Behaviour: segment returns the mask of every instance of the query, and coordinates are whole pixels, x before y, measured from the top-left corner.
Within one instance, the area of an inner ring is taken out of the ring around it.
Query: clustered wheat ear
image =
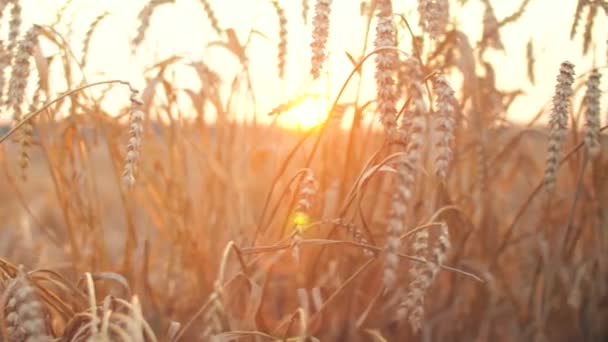
[[[553,98],[553,106],[550,119],[550,136],[547,155],[545,173],[545,182],[546,188],[549,193],[553,192],[555,186],[557,169],[559,162],[561,147],[566,134],[571,98],[573,92],[572,85],[574,81],[574,65],[566,60],[561,65]]]
[[[376,35],[374,45],[376,49],[383,49],[375,55],[376,67],[375,75],[377,90],[377,110],[381,122],[384,127],[386,133],[391,140],[396,138],[396,93],[394,77],[398,69],[398,63],[399,63],[397,51],[391,48],[396,48],[395,30],[392,19],[393,15],[391,0],[382,0],[377,3],[378,9],[378,21],[376,27]]]
[[[38,42],[39,26],[33,26],[27,33],[23,39],[19,44],[15,56],[11,76],[9,82],[7,105],[9,109],[13,110],[12,116],[13,124],[17,123],[21,120],[22,112],[21,106],[24,100],[26,88],[30,72],[30,59]]]
[[[418,0],[418,11],[420,20],[419,22],[422,29],[429,35],[431,39],[438,39],[446,32],[450,14],[449,0]]]
[[[422,149],[425,143],[426,119],[428,112],[427,106],[423,96],[422,73],[421,67],[418,61],[412,58],[408,58],[405,63],[405,70],[407,87],[412,97],[412,102],[405,112],[399,128],[400,139],[406,143],[404,154],[395,162],[397,172],[387,227],[387,248],[385,260],[383,279],[386,288],[391,289],[396,286],[399,262],[399,254],[401,246],[401,237],[405,231],[404,221],[405,222],[408,205],[413,194],[416,174],[416,170],[422,159]]]
[[[25,181],[27,180],[27,171],[29,167],[30,155],[30,151],[33,138],[33,133],[34,127],[33,122],[34,118],[31,118],[24,123],[21,129],[20,144],[20,149],[19,164],[21,171],[22,180]],[[29,112],[33,112],[37,109],[40,102],[42,90],[39,86],[35,92],[29,107]]]
[[[587,87],[584,99],[586,110],[585,114],[586,122],[585,126],[586,130],[585,135],[585,145],[589,155],[591,158],[595,158],[600,152],[600,144],[599,140],[600,130],[600,104],[601,92],[600,87],[601,73],[596,69],[594,69],[586,82]]]
[[[329,17],[331,12],[331,0],[317,0],[315,7],[315,13],[313,19],[313,34],[312,32],[313,41],[311,44],[312,53],[311,62],[311,73],[316,80],[320,75],[326,56],[325,48],[328,40],[330,23]]]
[[[132,187],[135,183],[135,174],[139,157],[141,143],[143,132],[143,127],[142,122],[144,118],[144,114],[140,107],[144,104],[140,100],[136,98],[137,94],[137,91],[133,91],[130,99],[131,103],[131,110],[129,116],[129,134],[130,134],[125,160],[125,164],[123,174],[123,181],[127,187]]]
[[[450,242],[448,226],[444,221],[440,225],[436,240],[431,248],[431,244],[429,240],[430,234],[426,229],[415,234],[415,239],[412,247],[415,257],[425,260],[423,262],[414,264],[410,270],[410,281],[408,285],[408,290],[404,300],[401,302],[397,311],[397,320],[401,320],[407,317],[413,331],[416,332],[421,328],[424,316],[424,299],[427,292],[440,270],[446,258],[451,245]]]
[[[0,107],[5,103],[4,98],[4,91],[6,83],[5,71],[10,65],[12,56],[10,52],[6,48],[4,41],[0,40]]]
[[[433,88],[436,95],[436,110],[433,116],[431,136],[433,151],[432,151],[434,166],[434,172],[442,181],[446,179],[450,163],[452,159],[452,143],[454,139],[455,120],[454,118],[457,105],[457,101],[454,95],[455,93],[445,76],[439,75],[433,79]]]
[[[287,18],[284,10],[277,1],[273,1],[272,4],[275,9],[277,16],[279,20],[279,32],[278,55],[278,74],[280,78],[284,77],[286,61],[287,49]]]
[[[46,320],[46,314],[45,309],[37,294],[35,285],[31,282],[22,267],[20,267],[17,276],[10,281],[2,296],[2,300],[3,318],[5,322],[8,341],[49,342],[53,340],[50,335],[50,330],[49,325]]]
[[[21,30],[22,20],[21,16],[22,10],[19,0],[11,0],[12,7],[10,13],[11,16],[9,24],[9,32],[8,37],[9,39],[7,49],[10,53],[13,53],[18,43],[18,38],[20,34]]]
[[[133,52],[138,48],[143,41],[146,33],[150,25],[150,21],[153,14],[156,9],[161,5],[169,3],[172,3],[176,0],[150,0],[146,5],[140,12],[138,15],[139,24],[136,35],[133,39],[131,43]]]
[[[81,54],[81,59],[80,64],[83,69],[87,65],[87,61],[88,53],[93,34],[102,21],[109,16],[109,12],[105,12],[100,15],[96,17],[90,25],[85,35],[85,39],[83,41],[83,46]]]

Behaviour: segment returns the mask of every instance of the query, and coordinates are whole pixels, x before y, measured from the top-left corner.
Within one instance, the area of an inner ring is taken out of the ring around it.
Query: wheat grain
[[[446,31],[449,20],[450,13],[449,0],[418,0],[418,11],[420,19],[420,27],[429,35],[431,39],[439,39]]]
[[[80,64],[83,69],[86,67],[89,50],[92,38],[95,31],[102,21],[109,16],[109,12],[105,12],[100,15],[96,17],[90,25],[85,35],[85,39],[83,41],[83,46],[81,54],[81,59]]]
[[[33,138],[33,117],[23,125],[21,130],[22,130],[20,138],[20,148],[19,165],[21,169],[21,174],[23,181],[27,180],[27,171],[29,166],[30,156],[30,151]],[[35,111],[38,107],[41,101],[41,94],[42,92],[40,87],[38,87],[35,92],[29,107],[29,112]]]
[[[551,129],[546,161],[545,176],[545,182],[546,188],[549,193],[553,192],[556,180],[556,175],[560,154],[561,147],[565,136],[568,125],[568,119],[571,97],[573,92],[572,87],[574,80],[574,65],[566,60],[561,65],[553,98],[553,106],[550,119],[550,125]]]
[[[416,233],[413,245],[413,251],[415,256],[425,260],[425,262],[415,264],[410,271],[410,276],[411,280],[408,286],[408,291],[404,299],[400,304],[397,313],[397,319],[400,320],[407,317],[413,331],[415,332],[419,331],[422,325],[424,314],[424,299],[426,294],[431,286],[446,258],[450,245],[449,231],[446,222],[441,222],[437,239],[429,253],[429,234],[426,229]]]
[[[3,294],[2,298],[4,314],[9,341],[48,342],[52,341],[49,330],[49,326],[46,320],[46,315],[43,303],[39,300],[36,289],[21,266],[17,275],[8,285]]]
[[[18,42],[18,38],[20,33],[22,21],[21,15],[22,13],[22,9],[19,0],[12,0],[11,2],[12,6],[10,14],[11,14],[9,25],[9,29],[7,50],[11,53],[16,53],[14,51],[17,47]]]
[[[277,16],[279,20],[279,32],[278,55],[278,74],[280,78],[284,77],[286,61],[287,51],[287,18],[284,10],[277,1],[273,1],[272,4],[276,12]]]
[[[211,25],[214,30],[218,35],[221,34],[222,30],[219,25],[219,22],[217,17],[209,1],[207,0],[201,0],[204,10],[207,16],[210,21]]]
[[[140,12],[138,15],[139,24],[136,35],[131,42],[133,52],[138,48],[143,41],[146,33],[150,25],[151,18],[155,10],[161,5],[169,3],[172,3],[176,0],[150,0],[146,5]]]
[[[21,106],[24,100],[26,88],[30,72],[30,59],[38,42],[39,26],[33,26],[27,33],[24,38],[19,44],[15,57],[11,75],[9,83],[7,105],[13,112],[12,115],[13,124],[17,124],[21,120],[22,112]]]
[[[395,139],[397,134],[396,127],[396,93],[394,76],[398,69],[398,57],[397,52],[391,49],[385,49],[377,53],[375,58],[376,64],[376,68],[375,75],[377,91],[377,111],[381,122],[389,139]],[[392,19],[392,2],[389,0],[383,0],[378,2],[378,21],[376,27],[376,36],[374,42],[375,49],[388,48],[396,47],[395,32]]]
[[[134,91],[130,99],[131,103],[131,108],[129,120],[130,138],[127,147],[127,151],[125,159],[125,164],[122,177],[124,184],[128,187],[132,187],[135,183],[135,175],[141,142],[143,131],[143,127],[142,123],[144,116],[144,114],[141,109],[142,102],[136,98],[137,92]]]
[[[312,35],[313,39],[311,46],[312,53],[311,60],[311,73],[314,79],[318,78],[323,67],[324,62],[326,58],[326,54],[325,50],[329,34],[331,6],[331,0],[317,0],[315,7],[315,13],[313,19],[313,31]]]
[[[589,156],[593,158],[597,156],[600,152],[599,131],[600,133],[600,102],[601,94],[600,85],[601,73],[596,69],[594,69],[586,82],[587,87],[584,99],[586,109],[585,114],[586,121],[585,126],[586,126],[585,143]]]
[[[405,82],[411,97],[411,103],[404,114],[399,129],[399,137],[406,145],[404,154],[396,163],[397,177],[392,199],[390,212],[387,225],[387,247],[383,277],[385,288],[392,289],[396,284],[397,280],[399,256],[401,245],[401,237],[405,230],[404,223],[408,205],[413,194],[416,174],[416,169],[422,160],[422,150],[425,143],[426,124],[428,112],[428,108],[424,98],[424,92],[422,83],[422,69],[420,64],[415,58],[408,58],[405,62]]]
[[[436,93],[436,111],[433,116],[433,127],[431,133],[431,137],[433,150],[434,172],[441,180],[445,180],[447,176],[449,165],[452,159],[452,149],[451,145],[454,138],[454,134],[455,122],[454,117],[457,104],[457,101],[454,95],[454,91],[445,77],[446,76],[439,75],[434,78],[433,85],[434,92]]]

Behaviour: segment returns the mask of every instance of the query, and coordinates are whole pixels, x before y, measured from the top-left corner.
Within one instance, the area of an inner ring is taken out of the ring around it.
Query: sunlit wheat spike
[[[174,3],[175,0],[150,0],[140,12],[139,11],[138,18],[139,24],[136,35],[133,39],[131,43],[133,52],[137,49],[143,41],[146,33],[150,25],[151,18],[155,10],[160,6],[164,4],[170,3]]]
[[[24,341],[49,342],[53,340],[50,334],[49,324],[46,320],[46,314],[44,306],[40,300],[35,287],[21,266],[16,277],[10,281],[2,296],[3,317],[7,332],[10,341]]]
[[[550,119],[550,135],[546,161],[545,176],[545,184],[548,192],[552,193],[554,189],[556,180],[556,174],[560,156],[561,147],[566,134],[568,123],[568,118],[572,93],[573,95],[572,85],[574,81],[574,65],[566,60],[561,65],[553,98],[553,106]]]
[[[495,15],[494,9],[491,4],[489,0],[485,0],[484,3],[485,7],[483,21],[483,40],[491,47],[500,50],[504,50],[504,46],[500,34],[498,21]]]
[[[590,157],[594,158],[599,154],[600,150],[599,133],[600,135],[600,104],[601,92],[600,87],[601,73],[595,68],[590,75],[586,83],[587,88],[584,99],[585,109],[586,107],[585,116],[586,121],[585,126],[586,130],[585,135],[585,144]]]
[[[211,5],[209,0],[201,0],[201,3],[213,29],[218,35],[222,33],[222,30],[220,26],[219,27],[219,22],[217,17]]]
[[[210,305],[208,309],[203,316],[203,327],[201,335],[204,341],[212,340],[212,337],[216,334],[221,333],[224,329],[225,308],[222,300],[223,292],[223,287],[218,281],[214,281],[214,290],[209,297]]]
[[[18,0],[11,0],[12,7],[10,13],[9,29],[7,50],[11,53],[14,53],[14,50],[17,48],[18,40],[21,30],[22,18],[21,16],[22,12],[22,8]]]
[[[582,13],[584,8],[587,4],[589,0],[578,0],[574,16],[573,24],[572,24],[570,32],[570,39],[573,39],[576,34],[577,28],[579,23],[582,16]]]
[[[136,98],[137,92],[133,91],[131,98],[131,108],[129,116],[129,141],[127,145],[127,151],[126,153],[124,170],[122,175],[124,184],[128,187],[132,187],[135,183],[135,176],[142,138],[143,132],[143,126],[142,122],[144,118],[144,114],[141,108],[142,102]]]
[[[436,241],[432,243],[428,240],[430,236],[427,230],[418,231],[414,236],[414,242],[412,246],[414,256],[426,261],[422,263],[415,263],[410,271],[410,281],[405,298],[400,304],[397,313],[397,319],[400,320],[407,317],[413,331],[417,332],[421,329],[424,316],[424,302],[425,296],[441,268],[445,260],[451,245],[449,236],[448,225],[444,221],[440,225]]]
[[[272,4],[275,9],[277,16],[279,20],[279,32],[278,55],[278,73],[280,78],[284,78],[286,60],[287,50],[287,18],[284,10],[277,1],[273,1]]]
[[[81,59],[80,64],[83,69],[87,64],[87,60],[89,52],[90,44],[94,33],[97,28],[103,20],[109,16],[109,12],[104,12],[95,18],[90,25],[85,35],[85,39],[83,41],[83,46],[81,54]]]
[[[10,67],[11,59],[11,55],[9,51],[5,47],[4,41],[0,40],[0,105],[3,105],[5,103],[4,98],[4,92],[6,84],[6,79],[5,75],[6,73],[6,69]]]
[[[314,79],[318,78],[323,67],[324,62],[326,58],[326,54],[325,50],[329,35],[331,4],[331,0],[317,0],[315,6],[315,12],[312,23],[313,27],[311,50],[312,55],[311,60],[311,73]]]
[[[299,261],[299,243],[301,239],[301,235],[310,223],[311,211],[313,207],[313,203],[317,193],[316,183],[313,171],[310,169],[304,169],[304,173],[303,178],[300,184],[300,188],[297,197],[297,201],[296,208],[294,213],[293,222],[295,233],[291,242],[292,246],[292,250],[295,258]]]
[[[418,0],[418,10],[421,28],[429,35],[431,39],[438,39],[446,32],[450,14],[449,0]]]
[[[387,225],[387,247],[383,277],[385,288],[392,289],[396,284],[397,280],[399,256],[401,245],[401,237],[405,231],[404,223],[409,203],[413,194],[416,174],[416,169],[421,162],[423,145],[425,145],[426,123],[426,118],[428,114],[428,108],[424,98],[424,92],[422,83],[422,71],[419,61],[409,57],[405,62],[405,70],[407,88],[412,100],[402,118],[398,133],[400,140],[406,143],[404,155],[399,158],[396,163],[397,176],[395,180],[395,187],[390,207],[390,212]]]
[[[437,75],[433,81],[433,88],[436,95],[436,108],[433,117],[431,135],[433,152],[434,172],[440,179],[445,180],[447,176],[450,163],[452,159],[452,143],[454,139],[455,117],[457,102],[454,91],[446,78],[442,75]]]
[[[397,134],[396,127],[396,93],[394,77],[398,69],[398,57],[397,52],[393,49],[385,49],[378,52],[375,57],[376,65],[375,75],[377,91],[377,110],[381,122],[389,139],[395,139]],[[378,21],[376,27],[376,34],[374,42],[375,49],[390,48],[396,48],[395,30],[392,18],[392,4],[390,0],[382,0],[378,2]]]
[[[598,11],[598,3],[594,3],[589,5],[589,9],[586,20],[584,29],[583,38],[583,53],[586,54],[588,53],[591,44],[592,38],[592,33],[595,20],[594,20],[596,15]]]
[[[345,221],[344,219],[337,219],[332,222],[338,226],[345,228],[348,234],[350,234],[354,241],[361,244],[369,245],[370,243],[363,233],[360,231],[354,223]],[[368,249],[363,249],[363,254],[367,256],[373,256],[373,252]]]
[[[9,82],[7,105],[13,112],[13,124],[17,123],[21,120],[22,112],[21,106],[24,100],[25,92],[30,72],[30,59],[38,42],[39,26],[33,26],[27,33],[23,39],[19,44],[15,56],[11,76]]]
[[[20,148],[19,165],[21,170],[21,174],[23,181],[27,180],[27,173],[29,165],[30,157],[31,143],[32,145],[34,127],[33,118],[26,121],[23,125],[21,129],[20,142]],[[35,111],[38,107],[41,101],[40,100],[42,92],[40,86],[35,92],[29,107],[29,112]]]

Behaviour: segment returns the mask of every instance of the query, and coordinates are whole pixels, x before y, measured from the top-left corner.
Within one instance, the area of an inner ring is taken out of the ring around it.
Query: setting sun
[[[306,130],[322,124],[327,117],[328,108],[326,99],[322,96],[318,95],[308,96],[304,98],[297,104],[281,113],[277,121],[281,127],[289,129]]]

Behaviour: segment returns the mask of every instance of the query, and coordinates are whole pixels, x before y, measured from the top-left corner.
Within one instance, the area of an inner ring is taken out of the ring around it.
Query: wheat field
[[[343,1],[360,15],[338,22],[360,25],[359,50],[334,49],[337,14],[334,0],[259,0],[258,11],[270,14],[272,31],[226,27],[220,0],[146,0],[130,20],[135,29],[112,38],[129,46],[128,68],[142,67],[142,82],[92,73],[90,63],[102,63],[117,51],[95,49],[98,33],[115,13],[98,12],[83,31],[73,27],[84,0],[62,0],[51,22],[28,23],[28,13],[40,10],[19,0],[0,0],[0,105],[3,112],[0,139],[0,341],[130,341],[606,341],[608,337],[608,173],[607,100],[601,80],[606,68],[608,0],[574,0],[567,35],[555,38],[564,44],[576,43],[576,54],[566,50],[552,68],[550,96],[540,99],[527,94],[541,83],[538,65],[545,63],[538,39],[503,39],[503,32],[519,25],[536,0],[519,0],[511,13],[495,12],[496,0]],[[206,37],[202,44],[226,61],[210,63],[208,56],[156,55],[154,32],[181,22],[159,22],[157,13],[186,2],[203,15]],[[525,80],[517,89],[500,84],[504,74],[518,75]],[[466,6],[482,14],[474,18],[455,15]],[[307,41],[293,38],[295,26],[307,33]],[[250,47],[258,39],[268,46],[263,52]],[[336,77],[335,60],[346,73]],[[476,27],[477,36],[462,27]]]

